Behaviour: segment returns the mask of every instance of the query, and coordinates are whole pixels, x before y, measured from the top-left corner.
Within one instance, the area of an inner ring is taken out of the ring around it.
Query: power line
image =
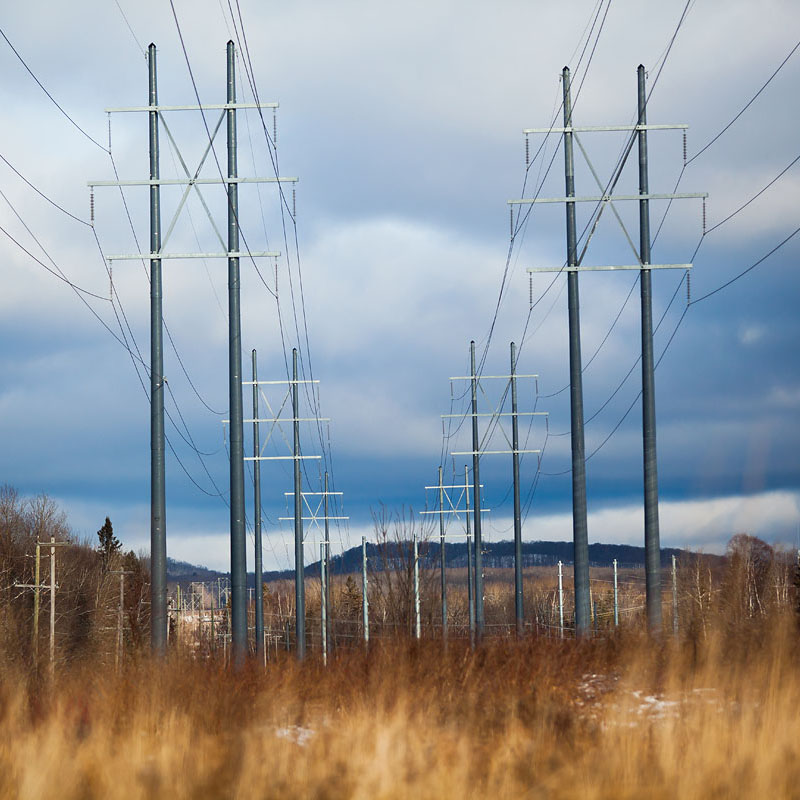
[[[689,165],[709,148],[739,119],[778,74],[791,57],[800,47],[800,41],[798,41],[780,64],[758,90],[732,119],[704,146],[700,150],[687,160],[686,165]]]
[[[767,253],[737,275],[713,290],[690,302],[689,305],[694,305],[707,299],[731,285],[757,267],[782,247],[800,232],[800,226]]]
[[[0,225],[0,231],[22,251],[49,273],[66,284],[75,291],[79,293],[99,300],[108,301],[108,298],[96,294],[77,285],[67,278],[56,265],[56,270],[49,267],[32,253],[4,228]],[[8,200],[0,190],[0,194],[8,203]],[[29,234],[33,235],[30,230],[26,228]],[[41,248],[42,247],[40,243],[34,238]]]
[[[74,220],[88,227],[91,227],[91,223],[84,220],[65,209],[32,183],[0,153],[0,159],[27,185],[49,203],[64,214]]]
[[[768,189],[775,183],[793,166],[800,160],[800,155],[798,155],[773,179],[759,191],[733,212],[726,217],[721,221],[705,231],[704,236],[709,234],[726,223],[738,214],[764,193]]]
[[[29,74],[45,94],[68,121],[82,134],[91,142],[101,149],[107,152],[106,148],[102,145],[81,127],[64,109],[55,99],[51,93],[49,92],[30,68],[21,55],[13,45],[4,32],[0,27],[0,34]]]
[[[759,89],[745,104],[740,110],[711,140],[689,159],[685,161],[674,186],[673,193],[677,191],[687,167],[712,146],[744,113],[782,69],[800,45],[800,40],[787,55],[766,81]],[[667,205],[664,214],[653,239],[653,245],[658,238],[666,218],[671,208],[673,200],[670,200]],[[684,144],[684,155],[685,153],[685,142]]]
[[[134,31],[127,17],[118,0],[114,0],[115,4],[121,15],[124,21],[126,26],[135,42],[137,47],[141,52],[146,61],[147,57],[147,51],[141,44]]]

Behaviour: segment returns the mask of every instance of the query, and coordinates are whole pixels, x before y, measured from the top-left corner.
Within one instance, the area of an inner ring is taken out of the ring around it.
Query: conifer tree
[[[103,567],[106,570],[113,555],[120,551],[121,545],[119,541],[114,535],[112,524],[109,517],[107,516],[104,524],[97,533],[99,541],[98,551],[102,557]]]

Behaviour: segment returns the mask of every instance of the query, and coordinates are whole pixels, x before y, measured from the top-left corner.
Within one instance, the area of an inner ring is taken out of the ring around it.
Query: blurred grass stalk
[[[174,652],[164,664],[133,658],[119,674],[84,663],[69,670],[52,686],[11,665],[0,667],[0,797],[5,798],[247,798],[573,798],[632,798],[797,797],[800,789],[800,683],[797,621],[788,609],[733,627],[721,615],[693,634],[655,640],[629,629],[585,642],[541,638],[490,640],[474,653],[460,641],[443,651],[438,641],[380,641],[366,654],[358,648],[338,649],[325,669],[316,657],[299,666],[288,653],[265,669],[255,663],[236,675],[214,660],[201,661]]]

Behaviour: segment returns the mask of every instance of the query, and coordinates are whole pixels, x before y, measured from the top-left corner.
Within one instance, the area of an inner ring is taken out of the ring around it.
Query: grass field
[[[367,654],[360,648],[339,649],[326,668],[314,657],[299,666],[288,653],[265,668],[252,664],[235,676],[216,661],[194,660],[175,654],[162,664],[132,659],[119,674],[84,663],[60,674],[54,686],[8,666],[0,675],[0,797],[7,798],[308,798],[659,798],[796,797],[800,795],[800,689],[798,633],[794,617],[788,611],[734,627],[721,623],[701,635],[653,640],[629,629],[587,642],[529,637],[488,641],[474,652],[456,641],[444,652],[437,641],[378,643]]]

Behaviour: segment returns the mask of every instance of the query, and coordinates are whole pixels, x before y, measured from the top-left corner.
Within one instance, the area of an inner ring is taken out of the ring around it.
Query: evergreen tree
[[[121,544],[114,534],[112,524],[109,517],[106,517],[104,524],[97,533],[99,541],[98,551],[101,555],[104,569],[108,567],[110,560],[114,554],[119,552],[121,548]]]

